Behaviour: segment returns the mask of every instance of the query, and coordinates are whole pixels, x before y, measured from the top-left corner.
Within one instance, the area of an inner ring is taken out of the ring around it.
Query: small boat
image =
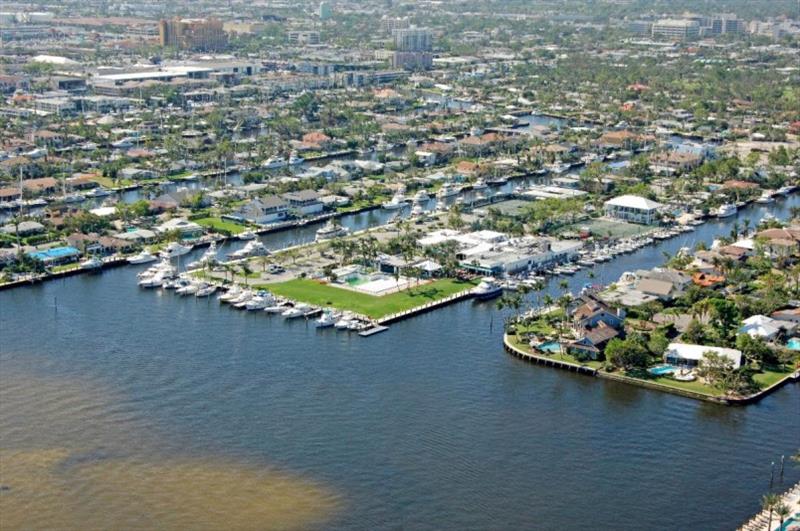
[[[288,319],[296,318],[304,316],[307,312],[311,310],[310,306],[306,304],[301,303],[294,306],[284,310],[282,316]]]
[[[251,230],[247,230],[237,235],[239,240],[251,240],[255,239],[257,235]]]
[[[194,282],[190,281],[184,286],[180,288],[176,289],[176,294],[182,295],[195,295],[202,287],[206,287],[204,283]]]
[[[263,311],[267,313],[274,314],[281,314],[287,309],[285,305],[280,303],[276,303],[270,306],[266,306]]]
[[[96,257],[92,257],[80,263],[81,269],[89,271],[96,271],[102,268],[103,264],[102,260]]]
[[[177,242],[170,242],[164,250],[160,253],[162,257],[166,257],[171,258],[181,256],[187,254],[194,248],[190,245],[182,245]]]
[[[146,276],[139,280],[138,285],[143,288],[155,288],[161,286],[165,279],[165,275],[162,273],[157,273],[152,275]]]
[[[278,169],[287,166],[287,163],[285,159],[278,157],[271,157],[261,164],[262,168],[267,169]]]
[[[777,195],[781,195],[783,196],[787,195],[792,192],[798,187],[794,185],[786,185],[781,187],[775,192]]]
[[[262,310],[274,303],[274,298],[267,292],[263,291],[258,293],[254,296],[247,302],[245,306],[246,310],[251,311]]]
[[[436,195],[440,199],[454,196],[460,194],[460,189],[456,187],[450,183],[444,183]]]
[[[553,173],[559,174],[563,173],[568,170],[572,165],[568,163],[564,163],[559,159],[558,159],[552,163],[545,166],[546,169]]]
[[[217,259],[217,251],[216,242],[212,242],[208,249],[204,253],[199,260],[192,262],[187,265],[187,269],[198,269],[204,267],[205,265],[214,261]]]
[[[425,212],[421,205],[417,204],[412,207],[412,209],[410,215],[413,217],[417,217],[422,216],[426,213]]]
[[[350,233],[349,229],[341,225],[335,224],[330,220],[325,225],[316,231],[316,241],[321,241],[335,238],[345,236]]]
[[[602,157],[594,153],[588,153],[584,155],[583,155],[580,160],[585,164],[587,165],[602,160]]]
[[[128,258],[128,264],[143,264],[152,262],[157,260],[157,257],[148,251],[148,250],[144,250],[139,253],[135,255]]]
[[[773,196],[773,192],[769,190],[764,190],[761,195],[761,196],[756,199],[755,202],[761,204],[770,204],[776,202]]]
[[[508,183],[508,179],[506,177],[498,176],[500,177],[495,177],[491,178],[488,180],[488,184],[492,186],[500,186],[504,185]]]
[[[230,301],[230,305],[236,308],[244,308],[248,301],[254,296],[252,291],[246,289],[241,292],[239,296],[235,298]]]
[[[736,214],[738,210],[735,204],[722,204],[717,210],[715,215],[719,218],[723,218],[732,216]]]
[[[503,287],[497,284],[494,278],[490,277],[484,277],[478,285],[471,290],[472,295],[479,300],[486,300],[494,298],[502,294],[503,290]]]
[[[238,286],[234,285],[234,286],[219,295],[218,300],[222,303],[228,303],[235,299],[241,295],[241,290]]]
[[[488,186],[483,179],[479,179],[474,183],[472,185],[472,189],[477,191],[480,190],[484,190],[488,188]]]
[[[102,187],[97,187],[85,193],[85,197],[90,198],[97,198],[109,196],[113,193]]]
[[[298,157],[294,152],[292,153],[291,153],[289,158],[288,163],[291,166],[303,164],[304,160],[302,157]]]
[[[208,284],[201,288],[195,293],[195,297],[200,298],[207,297],[213,294],[217,290],[217,286],[213,284]]]

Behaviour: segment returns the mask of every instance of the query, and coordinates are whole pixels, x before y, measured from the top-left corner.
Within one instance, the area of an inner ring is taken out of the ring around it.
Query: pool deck
[[[710,395],[674,387],[656,382],[641,379],[597,369],[584,365],[554,359],[523,350],[512,344],[508,335],[504,334],[503,342],[506,352],[520,359],[530,362],[597,377],[656,390],[703,401],[725,405],[747,405],[758,401],[788,383],[800,381],[800,370],[791,373],[772,385],[751,395],[743,397],[730,397]]]

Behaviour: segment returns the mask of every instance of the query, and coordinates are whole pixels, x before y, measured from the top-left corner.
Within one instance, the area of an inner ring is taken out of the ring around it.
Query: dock
[[[389,329],[389,327],[380,325],[377,325],[369,329],[359,332],[359,336],[364,337],[369,337],[376,334],[383,332]]]

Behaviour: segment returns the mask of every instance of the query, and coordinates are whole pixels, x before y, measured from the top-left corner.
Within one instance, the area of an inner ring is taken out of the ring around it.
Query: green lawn
[[[778,371],[771,369],[765,369],[764,371],[753,375],[753,379],[759,384],[762,389],[769,387],[793,372],[790,370],[782,371]]]
[[[305,279],[296,279],[291,281],[259,286],[281,296],[297,301],[319,306],[327,306],[359,313],[375,319],[413,308],[441,299],[469,288],[472,284],[449,279],[439,280],[400,292],[378,297],[324,284],[317,281]]]
[[[246,226],[227,220],[225,220],[219,217],[208,217],[192,220],[196,223],[204,227],[219,231],[226,231],[232,234],[238,234],[246,230]]]
[[[557,361],[561,361],[578,365],[586,366],[597,369],[603,366],[603,362],[592,360],[581,361],[571,354],[565,353],[545,353],[533,349],[523,340],[518,336],[509,336],[512,345],[521,350],[532,353],[543,358],[551,359]]]

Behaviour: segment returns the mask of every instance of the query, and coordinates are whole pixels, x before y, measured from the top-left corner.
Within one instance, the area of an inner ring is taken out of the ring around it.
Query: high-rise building
[[[385,16],[381,19],[382,29],[386,33],[392,35],[395,29],[403,29],[408,28],[410,24],[408,18],[397,18]]]
[[[159,25],[159,42],[162,47],[174,47],[180,49],[203,51],[219,51],[225,49],[228,44],[228,38],[221,21],[217,19],[182,19],[176,18],[169,20],[160,20]]]
[[[332,17],[333,13],[331,5],[327,2],[324,1],[319,4],[319,19],[322,21],[328,20]]]
[[[393,69],[416,70],[426,70],[431,68],[433,64],[433,55],[428,52],[417,52],[395,51],[391,58],[391,64]]]
[[[432,48],[432,33],[426,28],[413,28],[394,29],[393,34],[395,47],[397,51],[410,52],[417,52],[430,51]]]

